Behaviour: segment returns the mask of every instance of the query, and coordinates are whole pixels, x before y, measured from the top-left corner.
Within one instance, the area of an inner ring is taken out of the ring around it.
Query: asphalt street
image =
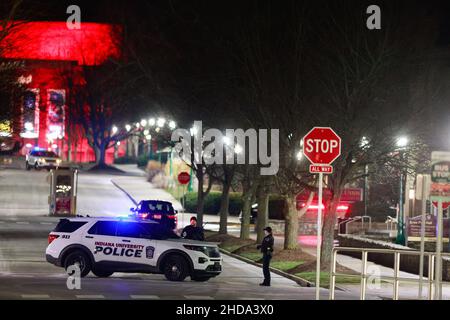
[[[81,289],[67,289],[67,276],[63,269],[51,265],[45,261],[45,249],[47,245],[47,236],[56,224],[58,218],[48,216],[48,206],[47,202],[48,186],[46,179],[47,171],[38,172],[12,169],[0,170],[0,299],[193,299],[197,300],[220,299],[278,299],[282,300],[295,299],[314,299],[314,288],[305,288],[286,278],[273,274],[273,286],[269,288],[258,286],[262,279],[262,272],[260,268],[224,255],[223,274],[205,283],[193,282],[188,278],[182,283],[169,282],[161,275],[116,273],[112,277],[104,279],[97,278],[91,274],[81,280]],[[78,206],[79,212],[95,215],[120,215],[128,212],[132,202],[111,183],[111,176],[105,175],[80,173],[79,178],[79,193]],[[340,291],[337,295],[339,299],[356,299],[355,295]],[[323,299],[328,298],[328,290],[322,290]]]

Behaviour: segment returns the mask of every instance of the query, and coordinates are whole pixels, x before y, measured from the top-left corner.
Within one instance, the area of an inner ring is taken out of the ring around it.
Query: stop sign
[[[303,139],[303,153],[309,160],[313,164],[329,165],[336,159],[340,156],[341,152],[341,139],[331,128],[327,127],[315,127],[305,135]]]
[[[190,179],[190,174],[186,172],[182,172],[178,175],[178,179],[179,183],[184,185],[185,184],[189,183]]]

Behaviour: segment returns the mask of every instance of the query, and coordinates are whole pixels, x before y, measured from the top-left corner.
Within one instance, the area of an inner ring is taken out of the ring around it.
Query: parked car
[[[167,201],[157,200],[141,200],[135,208],[130,208],[130,211],[133,212],[132,216],[138,219],[149,220],[157,222],[167,227],[172,230],[177,228],[177,211],[173,207],[172,203]]]
[[[26,156],[26,169],[29,170],[34,167],[36,170],[44,168],[48,170],[58,167],[62,161],[55,152],[39,149],[34,149],[29,152]]]

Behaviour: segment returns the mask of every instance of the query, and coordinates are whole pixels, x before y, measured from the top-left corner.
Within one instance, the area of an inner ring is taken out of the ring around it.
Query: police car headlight
[[[46,163],[46,160],[44,159],[39,159],[38,161],[41,163]]]
[[[56,163],[59,164],[60,164],[62,160],[60,159],[56,159]]]
[[[184,246],[185,248],[189,250],[192,250],[201,252],[205,254],[206,256],[211,257],[220,257],[220,253],[218,249],[214,247],[203,246],[185,245]]]

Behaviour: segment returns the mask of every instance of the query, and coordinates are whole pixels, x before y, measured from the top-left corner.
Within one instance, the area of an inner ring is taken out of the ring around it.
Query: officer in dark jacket
[[[261,243],[262,244],[257,246],[257,249],[260,249],[263,254],[263,267],[264,281],[259,285],[264,286],[270,286],[270,282],[271,280],[270,275],[270,271],[269,267],[270,265],[270,261],[272,257],[274,249],[273,247],[274,245],[274,239],[272,235],[272,231],[271,227],[267,227],[264,229],[265,235],[265,236]]]
[[[191,217],[190,221],[190,225],[186,226],[183,230],[181,234],[182,237],[186,239],[190,239],[195,240],[204,241],[204,235],[203,228],[197,226],[197,221],[196,217]]]

